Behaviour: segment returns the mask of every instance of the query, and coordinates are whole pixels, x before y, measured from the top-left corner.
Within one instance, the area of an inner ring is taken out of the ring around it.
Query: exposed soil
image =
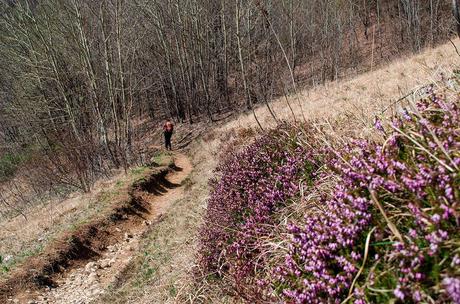
[[[43,253],[28,260],[5,280],[0,283],[0,303],[88,303],[95,299],[106,290],[109,285],[116,285],[119,276],[129,262],[133,254],[138,248],[139,241],[150,226],[161,220],[162,216],[167,210],[170,204],[181,197],[183,190],[181,184],[193,169],[186,155],[178,154],[175,158],[175,166],[154,169],[149,178],[136,182],[130,188],[123,202],[115,202],[111,207],[89,223],[82,225],[75,230],[66,232],[46,248]]]

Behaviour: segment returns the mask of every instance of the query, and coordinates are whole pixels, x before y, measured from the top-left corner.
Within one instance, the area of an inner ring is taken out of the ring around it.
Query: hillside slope
[[[459,241],[460,237],[460,133],[458,128],[460,115],[459,73],[447,71],[414,92],[389,104],[365,105],[354,101],[329,105],[330,113],[295,124],[285,123],[258,136],[239,147],[232,147],[223,157],[211,182],[211,193],[200,234],[198,262],[210,291],[225,287],[244,302],[263,303],[416,303],[460,303]],[[379,87],[388,84],[382,78]],[[367,113],[363,108],[367,106],[372,110]],[[353,111],[346,109],[348,105],[354,107]]]
[[[195,171],[191,178],[192,186],[187,197],[176,204],[170,216],[155,229],[151,237],[144,242],[144,250],[150,253],[145,256],[139,255],[137,263],[130,278],[111,296],[104,299],[119,303],[175,303],[179,302],[238,303],[242,301],[225,286],[209,286],[206,280],[196,285],[195,280],[197,269],[196,251],[200,237],[199,230],[207,203],[209,187],[207,183],[220,156],[230,143],[247,144],[259,131],[252,113],[246,113],[208,131],[191,147],[190,153],[194,154]],[[297,120],[302,120],[302,109],[306,119],[336,121],[342,129],[341,134],[369,135],[375,115],[380,115],[384,109],[388,115],[394,113],[398,108],[392,104],[409,93],[452,73],[458,66],[460,59],[450,43],[433,49],[429,49],[418,55],[401,59],[381,69],[339,82],[330,83],[303,92],[297,97],[289,97],[289,101]],[[278,118],[293,121],[294,118],[284,98],[270,104]],[[272,127],[277,124],[265,106],[261,106],[255,112],[265,129]],[[406,97],[415,101],[420,94],[416,92]],[[454,44],[460,44],[458,38]],[[183,221],[194,221],[188,224]]]
[[[352,127],[364,128],[368,126],[369,118],[372,118],[401,97],[409,94],[408,98],[416,100],[419,95],[417,91],[430,83],[434,83],[444,75],[450,75],[460,62],[460,57],[451,43],[446,43],[435,48],[426,50],[417,55],[403,57],[373,71],[364,73],[358,76],[340,81],[327,83],[311,89],[305,90],[294,96],[290,96],[288,99],[295,115],[290,110],[285,98],[281,98],[270,104],[275,114],[279,119],[292,121],[296,119],[301,122],[304,116],[307,119],[336,119],[340,117],[346,120],[355,121]],[[243,127],[256,127],[257,125],[252,113],[247,113],[230,122],[220,129],[224,131],[229,129]],[[260,106],[255,112],[264,127],[268,128],[277,125],[266,106]],[[453,42],[459,49],[460,41],[457,37]]]
[[[149,229],[149,233],[140,240],[140,245],[117,283],[108,287],[103,297],[94,300],[103,303],[163,303],[192,302],[231,303],[242,301],[227,292],[223,285],[221,290],[208,286],[204,281],[197,285],[195,279],[198,270],[196,256],[199,238],[199,228],[202,223],[209,192],[208,180],[213,177],[213,170],[218,164],[220,155],[234,140],[243,145],[252,140],[259,131],[252,113],[245,113],[236,118],[208,127],[206,132],[187,149],[193,161],[194,169],[189,178],[184,181],[184,195],[178,200],[172,199],[170,207],[161,221]],[[450,75],[458,66],[460,58],[449,43],[433,49],[429,49],[418,55],[400,59],[380,69],[346,80],[319,86],[313,89],[300,92],[297,96],[288,96],[288,104],[284,98],[273,101],[270,105],[279,120],[300,121],[304,119],[335,122],[340,126],[342,134],[368,135],[375,115],[380,115],[385,108],[388,115],[397,110],[397,106],[391,106],[395,101],[409,93],[408,98],[418,99],[417,90],[431,83],[435,83],[444,75]],[[262,125],[266,129],[276,126],[276,122],[271,115],[266,106],[260,106],[255,112]],[[15,240],[17,247],[22,243],[20,234]],[[20,226],[22,221],[15,219],[15,225]],[[12,238],[11,234],[6,233],[1,237]],[[456,39],[454,43],[459,46],[460,41]],[[38,217],[30,220],[39,222]]]

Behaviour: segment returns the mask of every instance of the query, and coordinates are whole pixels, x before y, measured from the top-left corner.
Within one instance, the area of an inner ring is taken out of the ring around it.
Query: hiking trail
[[[193,168],[189,158],[183,154],[177,153],[174,156],[174,164],[171,169],[152,184],[147,181],[130,194],[134,200],[141,200],[146,207],[136,216],[137,220],[133,221],[128,225],[110,227],[108,234],[119,236],[116,240],[95,255],[88,254],[85,250],[80,251],[81,256],[71,257],[79,262],[62,270],[53,281],[53,286],[47,286],[38,291],[23,290],[9,299],[10,303],[45,304],[87,304],[93,302],[100,296],[107,292],[107,289],[116,287],[120,282],[124,273],[135,255],[140,249],[142,237],[152,227],[161,220],[173,203],[184,196],[184,182],[191,172]],[[94,237],[100,237],[96,233]]]

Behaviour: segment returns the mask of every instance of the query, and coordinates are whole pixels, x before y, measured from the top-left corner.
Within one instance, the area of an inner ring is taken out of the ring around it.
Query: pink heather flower
[[[409,230],[409,235],[413,238],[417,238],[417,234],[416,230],[412,229]]]
[[[452,278],[446,277],[448,278],[444,278],[442,282],[446,293],[453,302],[455,304],[460,304],[460,279],[456,278]]]
[[[402,287],[398,285],[396,289],[395,288],[394,293],[395,297],[401,300],[404,300],[405,296],[405,295],[401,290],[400,288]]]
[[[460,258],[458,254],[456,254],[453,258],[451,263],[451,267],[455,267],[460,265]]]
[[[434,214],[431,218],[434,223],[438,224],[440,222],[441,218],[442,217],[438,214]]]
[[[420,292],[420,290],[419,292],[418,290],[414,292],[412,296],[413,300],[416,302],[420,302],[422,300],[422,296]]]
[[[384,129],[379,118],[377,117],[375,117],[374,123],[374,127],[379,131],[384,132]]]
[[[434,256],[436,254],[439,247],[438,244],[434,243],[431,243],[429,247],[430,249],[429,253],[427,253],[431,256]]]
[[[407,121],[411,121],[412,119],[407,109],[403,109],[403,110],[402,114],[404,119]]]
[[[351,255],[352,259],[357,261],[361,259],[361,254],[359,253],[357,253],[353,251],[352,250]]]

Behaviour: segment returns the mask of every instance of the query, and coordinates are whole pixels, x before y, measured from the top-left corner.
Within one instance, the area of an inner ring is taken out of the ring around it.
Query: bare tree
[[[452,0],[453,9],[453,13],[455,18],[456,24],[457,33],[459,36],[460,38],[460,1],[458,0]]]

